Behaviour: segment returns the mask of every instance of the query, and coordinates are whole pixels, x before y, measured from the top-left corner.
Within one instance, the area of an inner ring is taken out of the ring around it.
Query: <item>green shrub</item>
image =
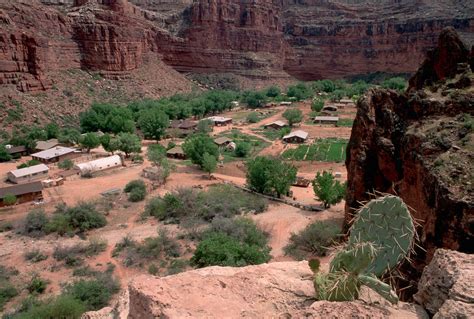
[[[248,123],[256,123],[260,121],[260,119],[258,115],[258,113],[254,112],[252,112],[248,114],[246,119]]]
[[[89,257],[97,255],[106,250],[107,246],[107,242],[103,240],[97,239],[91,239],[88,244],[77,244],[72,246],[66,247],[57,246],[53,252],[53,256],[56,260],[60,261],[64,261],[66,265],[71,267],[81,265],[83,262],[83,257]]]
[[[279,87],[275,86],[270,86],[266,91],[266,96],[275,98],[281,94],[281,91]]]
[[[17,290],[13,285],[8,282],[4,282],[0,281],[0,311],[3,310],[4,305],[10,300],[19,294]]]
[[[10,231],[14,229],[14,227],[12,222],[2,222],[4,223],[0,223],[0,233]]]
[[[177,259],[173,259],[168,266],[167,275],[172,275],[180,273],[184,271],[188,265],[188,261],[187,260]]]
[[[27,287],[27,288],[30,293],[37,294],[42,294],[46,289],[49,283],[48,281],[43,279],[37,275],[34,275],[30,281]]]
[[[340,235],[341,231],[340,227],[333,222],[321,221],[317,221],[307,226],[307,227],[297,234],[293,233],[290,238],[289,243],[284,249],[286,255],[289,255],[298,260],[309,259],[312,257],[320,257],[325,256],[329,247],[335,243]]]
[[[73,168],[74,167],[74,163],[73,161],[69,159],[66,159],[58,163],[58,167],[61,169],[69,170]]]
[[[148,268],[148,273],[152,275],[157,275],[159,271],[159,268],[154,264],[150,264]]]
[[[15,319],[51,319],[55,318],[62,319],[79,319],[83,313],[87,310],[84,304],[81,302],[68,295],[62,295],[52,299],[50,299],[43,302],[33,301],[26,305],[22,305],[22,309],[17,314],[13,314],[10,318]]]
[[[23,228],[20,232],[24,235],[32,237],[39,237],[44,236],[47,232],[47,227],[49,220],[44,211],[40,209],[36,209],[29,212],[25,219],[23,223]]]
[[[7,150],[4,145],[0,143],[0,162],[7,162],[11,160],[12,159],[11,155],[7,152]]]
[[[137,202],[143,200],[146,196],[146,186],[143,180],[133,180],[126,185],[124,191],[129,194],[128,196],[128,200],[132,202]]]
[[[404,78],[400,77],[395,77],[386,80],[382,82],[382,87],[386,89],[391,89],[401,91],[405,90],[407,86],[407,82]]]
[[[2,199],[3,203],[7,206],[11,206],[17,203],[17,197],[15,195],[11,194],[6,194]]]
[[[105,216],[96,210],[96,206],[92,203],[82,202],[72,208],[65,205],[58,206],[53,216],[47,226],[47,232],[56,232],[61,235],[67,234],[75,231],[82,232],[97,228],[101,228],[107,224]]]
[[[49,257],[46,255],[38,249],[34,249],[30,251],[29,251],[24,254],[25,260],[31,261],[31,262],[35,263],[46,260]]]
[[[320,112],[323,109],[324,105],[324,100],[319,98],[312,100],[311,110],[316,112]]]
[[[245,142],[241,142],[237,143],[235,151],[235,156],[243,158],[248,156],[251,150],[251,146],[249,143]]]
[[[86,306],[87,310],[97,310],[106,307],[112,296],[120,290],[120,285],[113,277],[108,274],[103,275],[91,280],[80,280],[68,286],[65,291],[75,299],[81,301]]]

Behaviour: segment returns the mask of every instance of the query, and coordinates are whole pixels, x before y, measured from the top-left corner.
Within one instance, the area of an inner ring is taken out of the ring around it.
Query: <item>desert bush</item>
[[[30,293],[35,294],[42,294],[46,289],[49,283],[49,281],[42,279],[39,275],[35,274],[33,276],[28,284],[27,288]]]
[[[324,100],[319,98],[312,100],[311,110],[316,112],[320,112],[324,106]]]
[[[38,249],[33,249],[33,250],[26,252],[24,255],[25,260],[32,261],[30,262],[36,263],[47,259],[49,257],[46,255]]]
[[[184,271],[188,265],[188,261],[187,260],[179,259],[173,259],[169,264],[167,272],[167,275],[172,275],[180,273]]]
[[[2,222],[4,223],[0,223],[0,233],[10,231],[14,229],[14,227],[13,223],[9,222]]]
[[[104,273],[91,280],[80,280],[66,287],[65,293],[84,304],[87,310],[97,310],[106,306],[110,300],[112,296],[120,290],[120,286],[117,280],[113,278],[110,274]]]
[[[286,255],[288,255],[298,260],[309,259],[312,257],[321,257],[326,255],[328,248],[336,242],[340,235],[341,231],[340,227],[333,222],[327,221],[318,221],[309,225],[299,233],[293,233],[290,238],[289,243],[284,249]]]
[[[19,294],[17,290],[11,283],[7,282],[0,281],[0,311],[3,310],[4,305],[10,300]]]
[[[260,119],[257,112],[252,112],[248,114],[246,119],[248,123],[255,123],[259,122]]]
[[[61,295],[53,299],[49,299],[42,302],[35,300],[28,299],[28,303],[24,303],[20,309],[14,314],[8,316],[8,318],[15,319],[50,319],[54,318],[71,319],[79,319],[83,313],[87,310],[84,304],[80,301],[75,299],[69,295]]]
[[[251,150],[251,146],[249,143],[245,142],[241,142],[237,143],[234,153],[235,153],[235,156],[243,158],[248,156],[249,155]]]
[[[143,200],[146,196],[146,186],[143,180],[133,180],[126,185],[124,191],[129,194],[128,196],[128,200],[132,202],[137,202]]]
[[[106,250],[107,246],[107,242],[105,240],[97,239],[92,239],[86,244],[81,243],[71,246],[67,247],[57,246],[53,252],[53,256],[56,260],[60,261],[64,261],[67,266],[77,266],[83,264],[83,257],[90,257],[98,254]]]
[[[152,275],[157,275],[159,271],[159,268],[154,264],[150,264],[148,268],[148,273]]]
[[[61,235],[76,232],[84,232],[92,229],[104,227],[107,223],[105,216],[96,210],[95,204],[91,203],[82,202],[73,207],[69,207],[65,205],[60,205],[56,207],[56,210],[46,228],[47,232],[56,232]]]
[[[20,234],[32,237],[41,237],[47,233],[47,228],[49,220],[45,213],[42,209],[34,209],[28,213],[23,223],[22,229],[20,230]]]

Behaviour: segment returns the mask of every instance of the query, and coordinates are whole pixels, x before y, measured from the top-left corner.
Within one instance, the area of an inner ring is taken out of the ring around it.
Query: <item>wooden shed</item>
[[[177,146],[173,148],[169,150],[168,150],[166,154],[168,158],[181,159],[183,160],[186,159],[186,156],[181,146]]]
[[[339,119],[339,117],[335,116],[316,116],[313,121],[313,123],[318,124],[326,124],[333,125],[337,126]]]

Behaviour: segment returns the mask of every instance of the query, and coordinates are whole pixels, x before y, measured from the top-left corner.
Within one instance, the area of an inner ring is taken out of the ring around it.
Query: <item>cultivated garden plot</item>
[[[346,149],[348,141],[341,139],[321,139],[316,141],[310,145],[301,145],[294,149],[289,149],[285,151],[282,155],[283,159],[302,161],[311,161],[334,162],[341,162],[345,161],[346,155]]]

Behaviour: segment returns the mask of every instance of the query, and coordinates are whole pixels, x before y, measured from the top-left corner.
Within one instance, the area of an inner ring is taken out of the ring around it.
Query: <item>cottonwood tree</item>
[[[314,192],[318,200],[322,201],[325,208],[329,208],[330,206],[341,202],[345,195],[346,191],[346,183],[343,184],[336,180],[331,172],[323,171],[323,173],[318,172],[315,178],[312,183]]]
[[[100,144],[100,140],[96,133],[87,133],[86,135],[81,138],[80,143],[81,147],[85,148],[87,151],[89,153],[91,149],[98,147]]]
[[[283,117],[288,120],[289,126],[293,126],[293,125],[302,121],[303,115],[300,109],[288,109],[283,113]]]
[[[156,108],[141,111],[138,121],[138,125],[145,137],[145,138],[150,139],[160,140],[163,136],[165,132],[169,125],[169,117],[163,111]]]
[[[141,143],[140,139],[137,135],[129,133],[121,133],[118,137],[118,150],[124,152],[126,157],[128,158],[129,157],[131,153],[140,153],[141,151]]]
[[[211,137],[205,134],[196,134],[187,138],[187,139],[183,145],[183,150],[188,158],[190,158],[193,163],[199,165],[202,169],[203,165],[204,154],[209,153],[207,154],[214,156],[217,160],[219,153],[218,148]]]
[[[210,177],[212,173],[216,170],[217,166],[217,160],[215,156],[208,153],[205,153],[203,156],[202,169],[209,174],[209,178]]]

